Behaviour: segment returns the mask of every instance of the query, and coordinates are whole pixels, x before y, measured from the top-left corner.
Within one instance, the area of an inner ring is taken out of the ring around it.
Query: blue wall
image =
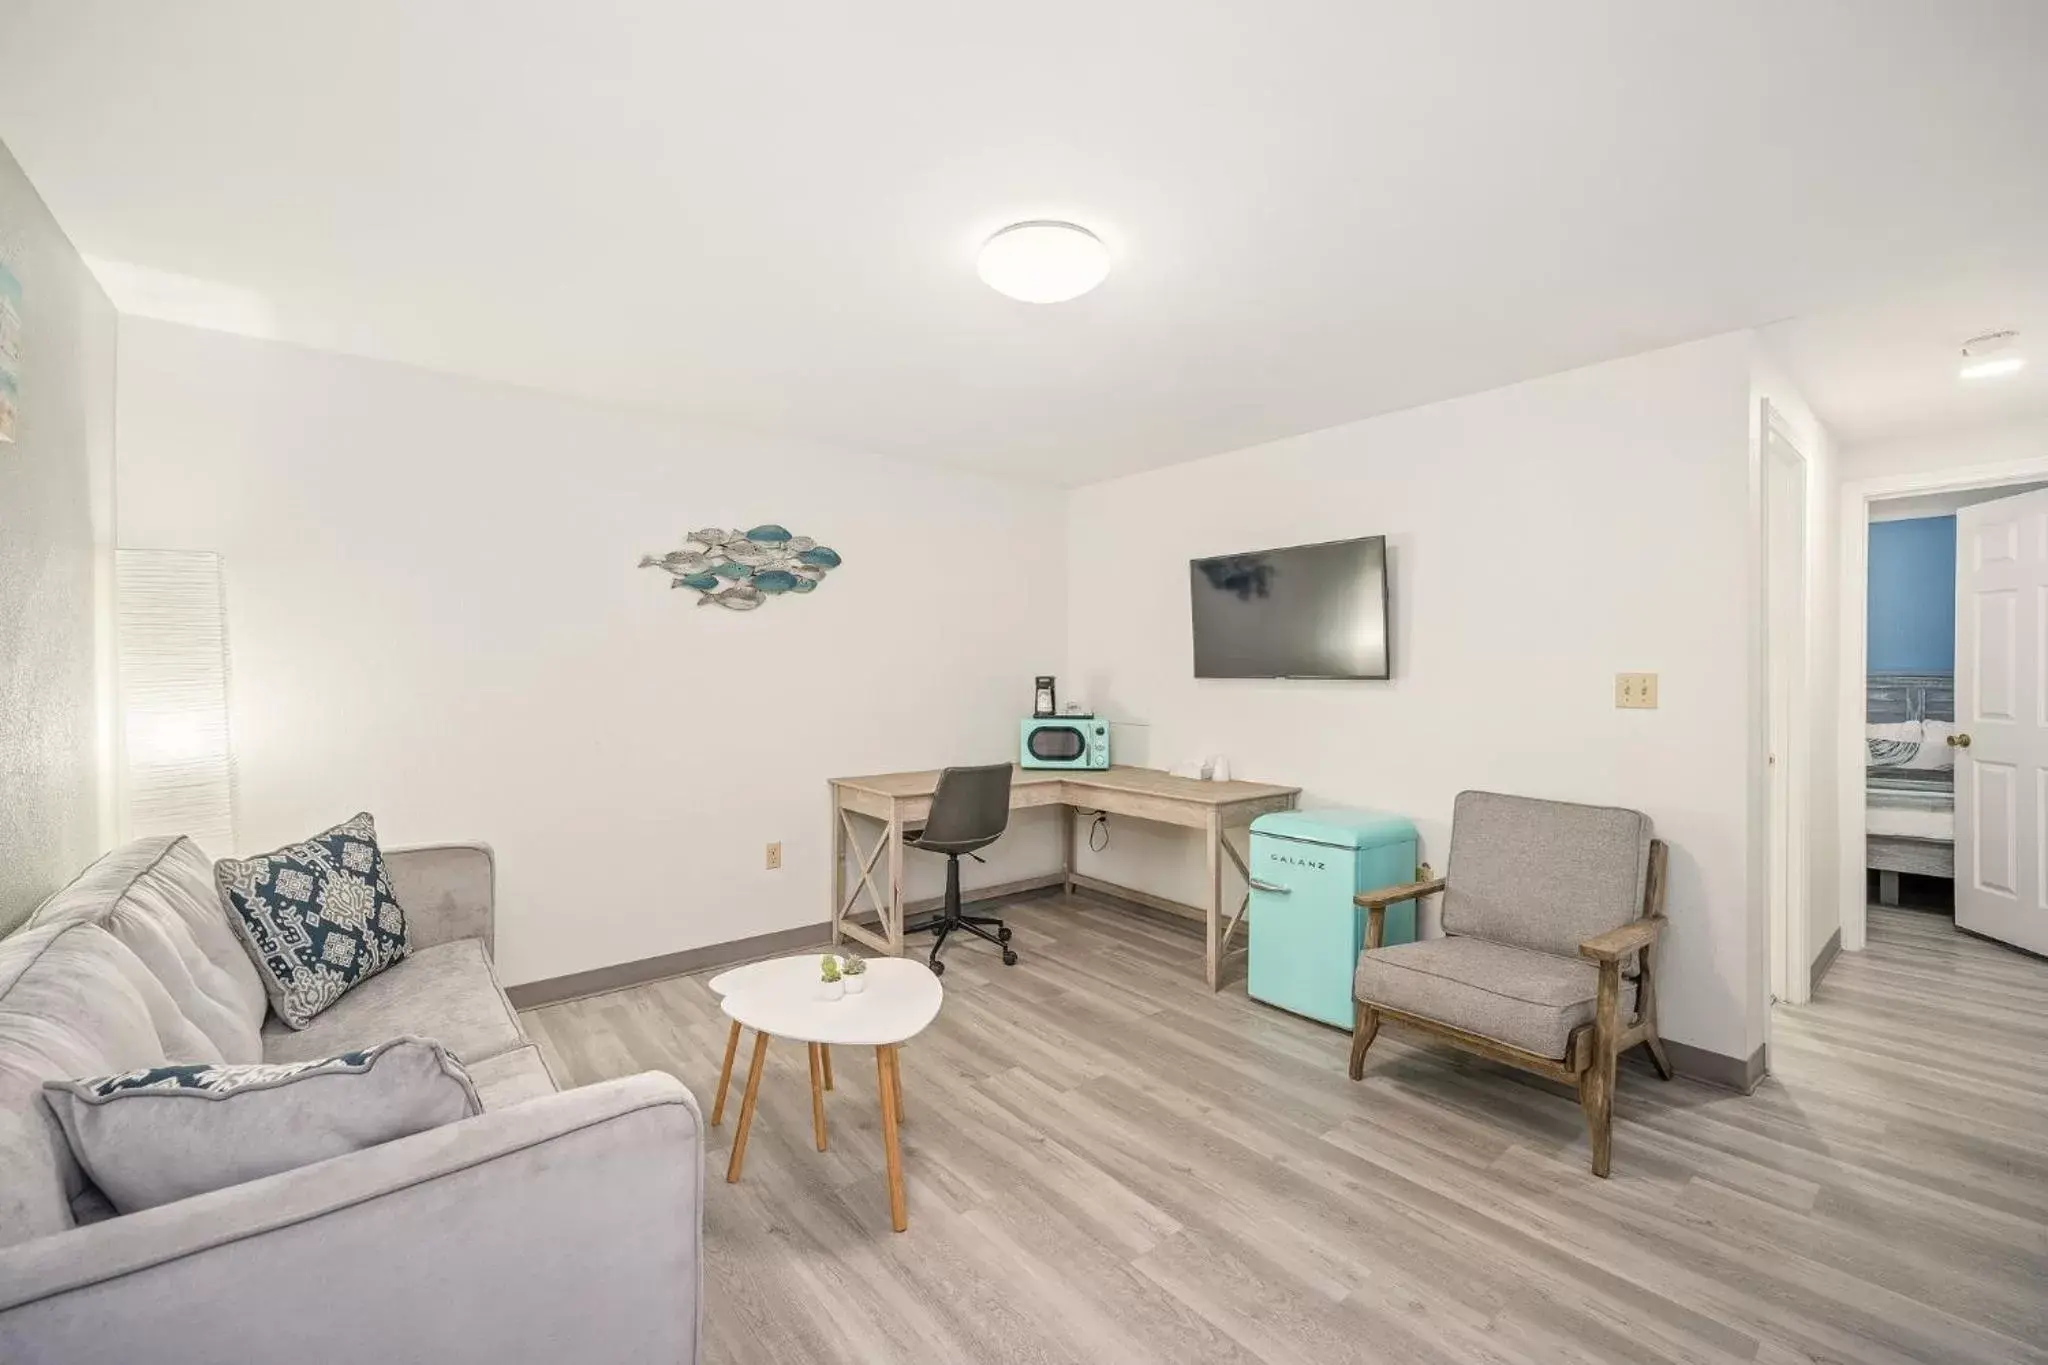
[[[1867,667],[1870,672],[1953,672],[1954,660],[1957,522],[1954,515],[1871,523],[1869,527],[1868,580]]]

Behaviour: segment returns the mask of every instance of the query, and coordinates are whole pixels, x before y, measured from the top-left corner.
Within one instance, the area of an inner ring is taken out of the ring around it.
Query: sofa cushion
[[[361,1048],[400,1034],[414,1034],[439,1041],[468,1066],[521,1046],[525,1041],[515,1015],[498,984],[488,956],[479,940],[463,939],[422,949],[344,996],[300,1031],[274,1018],[264,1028],[265,1061],[286,1062],[305,1060]]]
[[[27,927],[0,941],[0,1247],[65,1230],[75,1223],[73,1206],[90,1188],[56,1121],[41,1099],[43,1081],[161,1064],[170,1058],[165,1038],[183,1059],[220,1061],[220,1056],[180,1013],[166,991],[131,950],[92,922],[63,922]]]
[[[206,855],[187,837],[139,838],[104,856],[39,908],[29,920],[31,926],[85,922],[98,925],[133,951],[159,980],[183,1014],[206,1034],[221,1057],[231,1062],[252,1063],[261,1059],[260,1029],[268,1007],[260,976],[230,926]]]
[[[46,1081],[43,1095],[80,1164],[118,1212],[131,1213],[341,1156],[483,1112],[465,1070],[438,1044],[418,1038],[401,1038],[339,1056],[301,1063],[252,1065],[166,1064],[87,1079]]]
[[[485,1112],[493,1112],[556,1093],[556,1084],[537,1046],[528,1044],[481,1061],[468,1068]]]
[[[1456,797],[1442,914],[1444,932],[1573,957],[1582,941],[1641,917],[1652,834],[1650,818],[1637,811],[1469,791]]]
[[[1362,953],[1354,979],[1356,999],[1449,1025],[1547,1058],[1564,1059],[1572,1031],[1593,1020],[1599,972],[1594,962],[1468,937],[1450,937],[1415,941]],[[1634,1010],[1634,983],[1624,981],[1620,1005],[1624,1019]]]
[[[274,1013],[292,1028],[303,1028],[350,990],[403,958],[409,948],[404,912],[394,897],[371,817],[366,811],[312,838],[256,858],[222,860],[213,869],[235,927],[260,973]]]

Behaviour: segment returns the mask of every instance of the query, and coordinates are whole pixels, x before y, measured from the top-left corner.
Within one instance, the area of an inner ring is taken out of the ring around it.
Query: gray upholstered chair
[[[1672,1075],[1657,1029],[1653,952],[1663,925],[1666,850],[1641,812],[1467,791],[1455,803],[1447,876],[1357,896],[1369,915],[1367,942],[1355,974],[1356,1019],[1349,1076],[1362,1080],[1365,1056],[1384,1020],[1396,1020],[1486,1056],[1575,1086],[1590,1129],[1592,1171],[1605,1178],[1610,1166],[1613,1093],[1618,1055],[1641,1044],[1664,1080]],[[1444,937],[1382,947],[1386,907],[1441,891]]]

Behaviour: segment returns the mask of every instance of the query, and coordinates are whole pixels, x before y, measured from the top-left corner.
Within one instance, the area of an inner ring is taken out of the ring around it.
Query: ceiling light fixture
[[[980,278],[999,293],[1027,303],[1053,303],[1071,300],[1097,287],[1109,272],[1110,260],[1106,246],[1089,230],[1068,222],[1041,220],[1014,224],[992,235],[981,249],[977,265]]]
[[[2018,334],[2010,329],[1980,335],[1964,343],[1959,377],[1966,380],[1989,379],[2013,374],[2024,367],[2026,359],[2013,348]]]

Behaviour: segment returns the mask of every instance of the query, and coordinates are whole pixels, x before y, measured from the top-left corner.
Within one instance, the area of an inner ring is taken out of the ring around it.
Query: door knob
[[[1971,736],[1967,733],[1961,733],[1946,737],[1945,741],[1948,746],[1954,748],[1970,748],[1972,741]]]

